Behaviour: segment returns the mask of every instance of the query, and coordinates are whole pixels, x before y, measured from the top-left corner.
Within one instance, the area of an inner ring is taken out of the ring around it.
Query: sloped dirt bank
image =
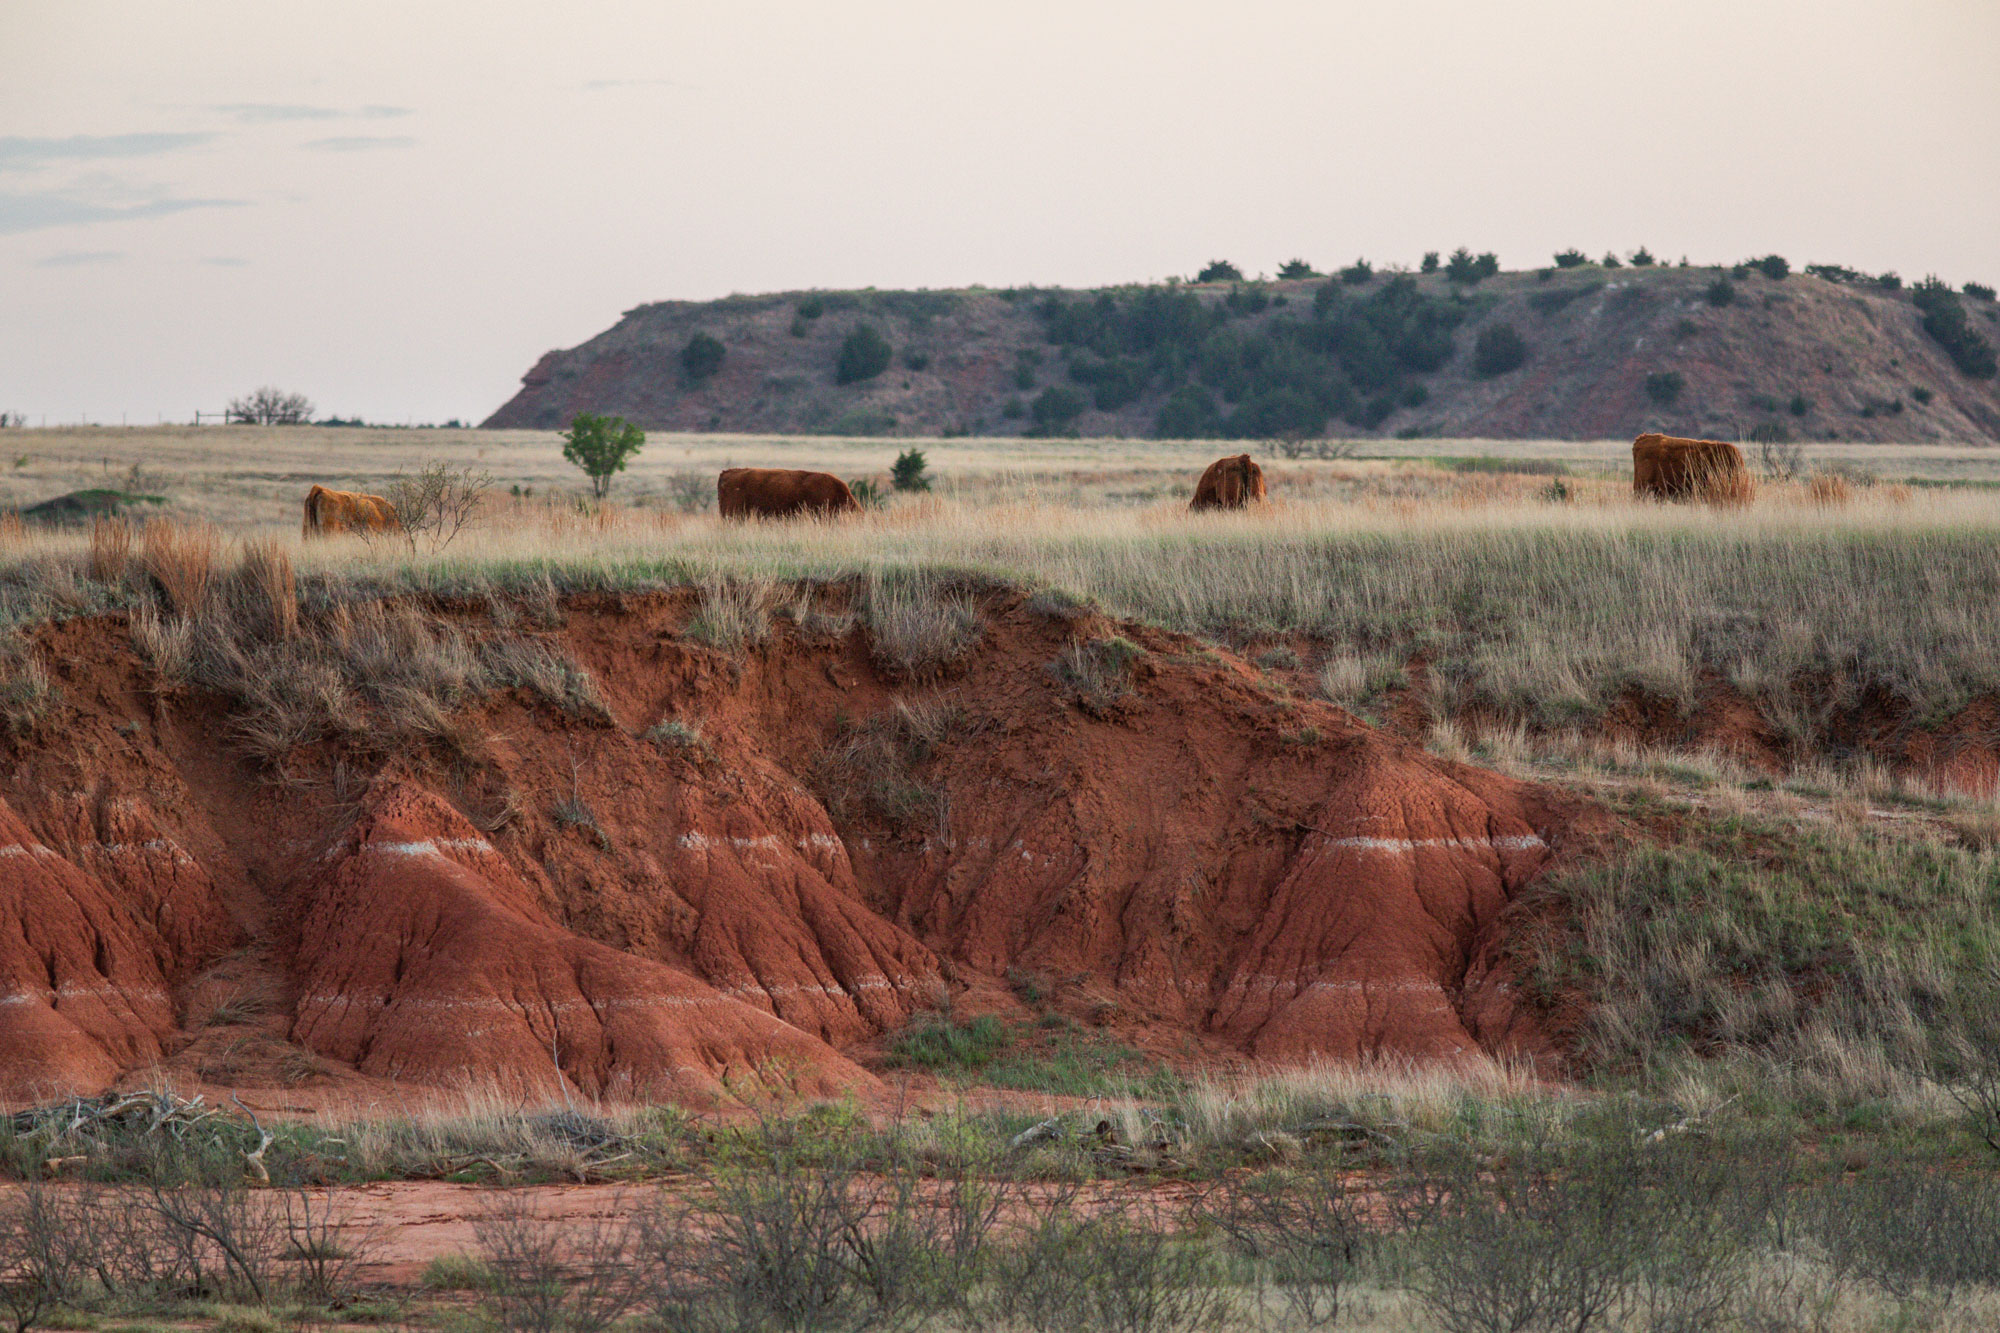
[[[803,589],[763,636],[716,648],[694,592],[572,599],[550,629],[514,630],[587,670],[603,707],[566,710],[516,689],[461,709],[445,745],[353,735],[310,742],[275,767],[246,757],[230,702],[199,690],[164,690],[119,617],[70,621],[39,638],[59,701],[0,751],[0,1093],[17,1100],[172,1075],[230,1086],[320,1081],[429,1086],[477,1081],[523,1092],[714,1099],[775,1082],[807,1092],[871,1086],[856,1049],[947,999],[978,1008],[1024,976],[1076,985],[1109,1021],[1161,1050],[1279,1059],[1378,1052],[1542,1051],[1547,1040],[1516,1001],[1502,960],[1508,901],[1554,857],[1602,827],[1601,817],[1561,795],[1433,757],[1193,641],[983,587],[964,594],[981,627],[976,645],[917,682],[852,615],[853,588]],[[494,628],[484,606],[431,609],[474,638]]]

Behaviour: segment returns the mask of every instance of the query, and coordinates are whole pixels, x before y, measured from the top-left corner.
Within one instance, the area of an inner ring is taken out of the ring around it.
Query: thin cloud
[[[417,140],[409,136],[335,136],[306,142],[303,147],[316,151],[339,152],[350,152],[406,148],[413,146]]]
[[[677,80],[662,78],[607,79],[601,78],[587,81],[580,86],[585,91],[593,92],[627,88],[648,87],[687,87],[691,86]]]
[[[263,124],[310,120],[335,119],[344,114],[339,108],[299,104],[253,103],[212,104],[208,109],[244,124]]]
[[[216,138],[216,134],[204,132],[161,132],[112,135],[78,135],[40,138],[13,136],[0,137],[0,171],[35,167],[63,162],[154,156],[204,144]]]
[[[309,104],[263,103],[210,104],[209,111],[227,116],[243,124],[251,125],[340,119],[357,117],[371,119],[393,118],[411,114],[412,108],[391,105],[371,104],[355,109]]]
[[[244,206],[245,200],[162,197],[134,204],[108,204],[95,202],[62,192],[24,193],[0,192],[0,234],[18,234],[42,229],[99,222],[150,219],[198,209]]]
[[[95,251],[71,251],[54,253],[36,261],[36,266],[48,268],[77,267],[120,262],[125,258],[124,252],[99,250]]]

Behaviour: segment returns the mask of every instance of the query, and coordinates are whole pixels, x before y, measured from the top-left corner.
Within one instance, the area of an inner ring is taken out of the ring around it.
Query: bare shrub
[[[208,1163],[183,1162],[178,1167],[156,1171],[135,1194],[131,1202],[157,1222],[157,1233],[172,1261],[198,1291],[266,1303],[275,1291],[274,1266],[285,1247],[286,1231],[283,1214],[244,1186],[240,1161],[234,1168]]]
[[[309,420],[314,409],[312,402],[302,393],[284,391],[272,386],[263,386],[242,397],[233,399],[227,404],[226,421],[235,424],[300,424]]]
[[[692,514],[704,512],[716,504],[716,481],[713,474],[683,470],[669,474],[666,483],[667,493],[678,510],[683,513]]]
[[[1942,1170],[1914,1164],[1899,1164],[1867,1172],[1853,1181],[1830,1180],[1813,1193],[1802,1227],[1822,1248],[1837,1273],[1862,1279],[1904,1302],[1925,1297],[1948,1300],[1964,1288],[2000,1286],[2000,1182],[1989,1173]]]
[[[154,581],[170,609],[182,615],[194,615],[207,607],[214,588],[217,560],[221,545],[221,535],[213,525],[199,522],[183,524],[167,519],[149,519],[143,528],[141,566]]]
[[[1060,1195],[1036,1209],[1015,1243],[996,1254],[978,1314],[988,1321],[1034,1333],[1067,1333],[1075,1329],[1098,1333],[1184,1333],[1221,1328],[1230,1308],[1206,1255],[1154,1219],[1113,1209],[1082,1216]]]
[[[1345,1165],[1321,1160],[1301,1169],[1273,1172],[1213,1192],[1198,1214],[1246,1255],[1262,1265],[1264,1275],[1278,1287],[1295,1321],[1303,1327],[1331,1327],[1339,1322],[1342,1286],[1355,1274],[1374,1233],[1343,1176]]]
[[[486,1306],[498,1327],[511,1333],[604,1333],[632,1310],[649,1282],[637,1223],[630,1219],[553,1220],[537,1214],[530,1203],[515,1196],[505,1196],[474,1223],[475,1238],[490,1281]]]
[[[1804,455],[1803,445],[1776,438],[1767,438],[1759,441],[1759,460],[1761,469],[1766,479],[1775,482],[1787,482],[1796,480],[1802,470]]]
[[[412,476],[399,473],[389,483],[386,496],[397,516],[400,534],[413,553],[420,548],[435,553],[449,546],[476,516],[493,481],[488,472],[468,466],[455,467],[443,461],[430,461]]]
[[[118,583],[123,581],[130,563],[134,534],[131,522],[126,518],[97,516],[92,521],[88,574],[92,580],[103,583]]]
[[[948,577],[926,571],[901,570],[872,572],[862,592],[863,612],[869,627],[873,658],[879,667],[892,674],[916,680],[937,679],[973,651],[985,638],[985,619],[970,594],[954,586]]]
[[[1620,1107],[1559,1131],[1544,1123],[1492,1159],[1453,1146],[1421,1155],[1398,1187],[1394,1209],[1410,1243],[1409,1287],[1430,1318],[1448,1333],[1512,1333],[1517,1330],[1608,1328],[1633,1317],[1641,1327],[1675,1331],[1711,1328],[1743,1288],[1749,1255],[1784,1189],[1757,1165],[1771,1157],[1768,1144],[1741,1144],[1728,1151],[1698,1133],[1649,1131]]]
[[[336,1204],[331,1191],[316,1195],[305,1189],[291,1189],[283,1194],[285,1245],[282,1257],[293,1265],[291,1286],[297,1295],[309,1303],[333,1307],[345,1306],[355,1295],[360,1269],[370,1261],[374,1237],[353,1225],[347,1212]]]

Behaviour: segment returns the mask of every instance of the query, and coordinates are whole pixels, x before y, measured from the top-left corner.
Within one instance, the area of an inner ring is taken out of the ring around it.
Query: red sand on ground
[[[1515,1000],[1503,961],[1509,901],[1594,814],[1560,794],[1437,758],[1323,703],[1276,692],[1242,660],[1143,626],[1037,615],[1013,592],[982,590],[987,640],[943,682],[918,686],[882,669],[863,631],[813,639],[780,617],[769,641],[732,656],[681,637],[695,604],[688,593],[573,599],[562,628],[534,634],[591,671],[611,717],[580,718],[519,694],[491,698],[465,715],[490,735],[472,758],[433,759],[415,745],[322,742],[277,775],[232,752],[226,703],[203,693],[160,693],[117,617],[73,620],[40,635],[62,700],[29,734],[0,741],[0,1095],[16,1101],[154,1080],[336,1091],[376,1101],[384,1090],[486,1081],[514,1091],[721,1101],[750,1087],[878,1089],[852,1056],[923,1009],[1009,1005],[1008,981],[1031,977],[1084,999],[1090,1017],[1159,1054],[1223,1059],[1546,1050],[1546,1039]],[[958,714],[949,739],[898,779],[924,791],[923,815],[901,828],[863,818],[841,827],[810,788],[820,755],[859,724],[920,697],[945,700]],[[1121,699],[1080,701],[1049,665],[1071,640],[1114,633],[1146,648]],[[662,747],[641,734],[664,717],[699,725],[703,747]],[[482,610],[447,613],[473,634],[493,633]]]

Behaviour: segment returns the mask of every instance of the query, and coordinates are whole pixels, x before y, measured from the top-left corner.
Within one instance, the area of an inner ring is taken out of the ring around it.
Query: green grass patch
[[[891,1067],[916,1068],[935,1073],[976,1073],[983,1070],[1012,1044],[1012,1035],[997,1016],[983,1015],[963,1023],[943,1015],[922,1015],[889,1041],[886,1061]]]

